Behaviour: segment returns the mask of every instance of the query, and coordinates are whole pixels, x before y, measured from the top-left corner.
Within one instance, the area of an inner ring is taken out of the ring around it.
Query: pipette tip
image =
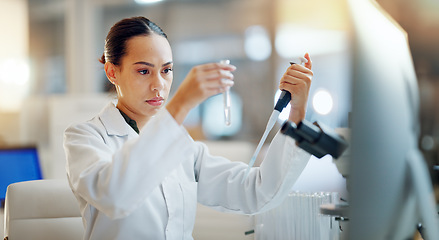
[[[308,60],[307,59],[303,57],[299,57],[300,62],[301,64],[306,63],[308,63]]]
[[[305,63],[308,63],[308,59],[307,59],[303,57],[299,57],[298,59],[301,65]],[[290,63],[291,65],[297,63],[294,61],[290,61]]]

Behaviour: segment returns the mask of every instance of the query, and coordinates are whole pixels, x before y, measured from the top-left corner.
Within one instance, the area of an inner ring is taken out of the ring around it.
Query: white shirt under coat
[[[79,203],[85,229],[84,239],[169,239],[192,239],[197,202],[221,211],[245,214],[253,214],[278,206],[287,195],[309,160],[310,155],[296,146],[294,140],[281,134],[276,135],[261,166],[252,169],[245,183],[240,184],[248,165],[241,162],[233,162],[222,157],[210,155],[206,146],[202,143],[193,140],[182,126],[178,125],[166,109],[162,110],[145,125],[138,134],[128,125],[114,104],[110,103],[99,115],[89,121],[69,127],[65,132],[64,143],[67,159],[66,167],[69,183]]]

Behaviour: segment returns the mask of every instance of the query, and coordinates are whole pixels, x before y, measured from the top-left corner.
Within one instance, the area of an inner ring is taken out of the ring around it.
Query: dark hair
[[[136,36],[143,35],[148,36],[154,33],[164,37],[167,39],[167,36],[159,26],[145,17],[134,17],[121,20],[112,26],[106,38],[105,43],[104,55],[98,60],[102,63],[109,62],[119,66],[121,58],[126,54],[126,42],[131,38]]]

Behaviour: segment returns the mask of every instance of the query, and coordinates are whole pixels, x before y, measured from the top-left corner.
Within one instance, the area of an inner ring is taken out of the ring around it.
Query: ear
[[[104,66],[105,72],[108,79],[113,85],[117,85],[117,81],[116,74],[117,68],[114,64],[110,62],[106,62]]]

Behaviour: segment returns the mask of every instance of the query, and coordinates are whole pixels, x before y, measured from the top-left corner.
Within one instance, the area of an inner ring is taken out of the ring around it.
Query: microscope
[[[342,128],[334,130],[321,123],[317,122],[312,123],[304,119],[296,125],[294,122],[287,121],[282,125],[281,132],[282,133],[295,139],[297,145],[304,150],[320,159],[327,154],[331,155],[339,173],[346,179],[347,188],[349,191],[349,183],[348,179],[349,175],[349,162],[350,156],[348,147],[348,143],[350,139],[350,133],[348,128]],[[334,216],[337,221],[339,221],[340,229],[346,228],[349,206],[347,202],[342,200],[339,204],[328,204],[320,206],[320,212],[321,214]]]
[[[281,133],[282,133],[295,139],[297,145],[304,150],[318,158],[321,158],[328,154],[333,157],[333,161],[341,175],[346,179],[348,179],[349,171],[349,155],[348,143],[350,140],[350,131],[346,128],[340,128],[335,130],[321,123],[317,122],[312,123],[304,119],[296,125],[294,122],[286,121],[281,128]],[[347,186],[348,190],[349,186]]]

